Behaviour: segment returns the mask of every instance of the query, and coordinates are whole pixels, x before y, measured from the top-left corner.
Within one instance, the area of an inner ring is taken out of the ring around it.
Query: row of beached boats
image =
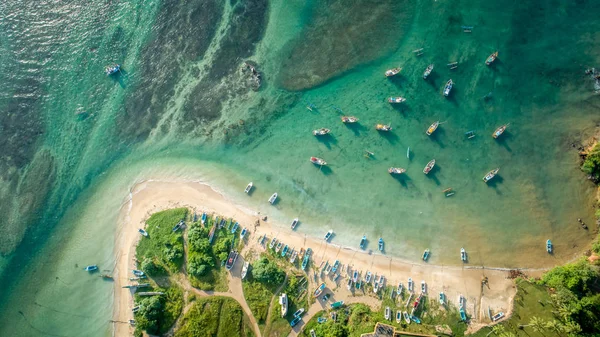
[[[276,254],[280,254],[284,258],[289,257],[289,262],[293,264],[297,261],[295,260],[301,261],[301,269],[305,271],[309,263],[312,252],[311,248],[306,249],[302,248],[299,251],[292,248],[285,244],[281,241],[276,238],[278,237],[273,237],[268,245],[269,249],[274,250]],[[264,238],[260,240],[264,241]]]

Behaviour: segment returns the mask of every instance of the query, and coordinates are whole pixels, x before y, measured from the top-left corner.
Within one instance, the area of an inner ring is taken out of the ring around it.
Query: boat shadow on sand
[[[337,144],[337,140],[334,135],[328,134],[323,136],[317,137],[317,139],[318,141],[323,144],[329,149],[331,149],[332,145],[336,145]]]
[[[436,89],[442,85],[441,82],[439,84],[437,80],[440,78],[440,75],[434,70],[424,81],[431,86],[431,87]]]
[[[498,186],[498,185],[502,184],[504,180],[500,174],[496,174],[493,179],[489,180],[486,184],[488,188],[492,188],[497,190]],[[499,191],[497,191],[498,194],[502,193]]]
[[[440,147],[441,148],[445,148],[445,144],[444,143],[441,139],[446,133],[446,132],[443,127],[438,127],[438,129],[428,137],[434,142],[437,143]]]
[[[391,144],[393,145],[398,143],[399,139],[398,135],[393,130],[387,131],[378,131],[379,134],[384,138]]]
[[[344,125],[353,132],[355,136],[358,136],[362,133],[360,132],[365,132],[367,131],[367,127],[357,122],[358,123],[345,123]]]
[[[113,81],[114,82],[118,83],[121,87],[121,88],[125,89],[127,87],[126,82],[127,77],[128,73],[125,69],[121,67],[119,72],[118,72],[114,74],[110,75],[110,77]]]
[[[507,129],[500,137],[495,139],[496,143],[501,146],[505,148],[508,152],[512,152],[512,150],[508,143],[508,141],[512,139],[514,137]]]
[[[316,167],[322,174],[327,175],[333,174],[333,172],[330,166],[326,165],[324,166]]]
[[[427,174],[426,175],[427,178],[434,181],[436,185],[440,186],[441,184],[441,183],[437,177],[436,175],[439,170],[441,170],[441,168],[437,165],[435,166],[434,166],[432,170]]]
[[[407,188],[408,188],[408,184],[411,180],[410,176],[405,173],[401,174],[399,174],[389,175],[398,182],[402,187]]]
[[[387,78],[388,82],[399,88],[403,86],[404,84],[408,83],[408,80],[400,73],[394,76],[388,77]]]
[[[396,111],[400,113],[403,117],[407,117],[411,110],[411,107],[408,105],[404,103],[400,104],[392,104],[392,108]]]

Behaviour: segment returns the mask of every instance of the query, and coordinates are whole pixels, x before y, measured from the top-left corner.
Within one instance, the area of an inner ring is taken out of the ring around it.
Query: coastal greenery
[[[582,166],[582,170],[587,174],[591,176],[594,181],[600,182],[600,142],[590,149],[584,161]]]
[[[248,325],[242,309],[238,302],[233,299],[225,297],[216,297],[201,298],[197,299],[190,309],[186,313],[183,318],[181,326],[175,333],[175,337],[214,337],[243,337],[254,336],[252,330]]]
[[[281,317],[281,307],[278,301],[272,301],[270,310],[271,314],[270,318],[265,327],[263,333],[266,336],[287,336],[291,330],[290,322],[293,318],[293,315],[298,309],[303,308],[307,310],[309,306],[307,298],[307,289],[308,283],[304,274],[297,275],[292,275],[288,278],[284,288],[281,292],[286,294],[288,298],[288,309],[286,317]]]
[[[253,264],[252,272],[251,272],[253,279],[259,282],[263,283],[267,285],[279,285],[284,281],[285,277],[285,272],[279,268],[277,264],[269,259],[264,255]]]
[[[183,310],[184,302],[182,289],[173,286],[166,289],[155,288],[150,291],[163,292],[166,294],[159,296],[142,297],[138,295],[135,296],[136,305],[139,306],[139,310],[135,313],[136,329],[135,336],[141,336],[141,330],[145,331],[151,335],[157,335],[167,332],[173,325]]]
[[[146,230],[148,233],[148,237],[142,237],[137,246],[136,251],[136,259],[141,262],[141,268],[151,276],[165,275],[167,271],[174,273],[180,271],[183,263],[183,240],[182,231],[173,232],[172,230],[175,225],[186,217],[188,210],[185,208],[177,208],[154,213],[146,222]]]

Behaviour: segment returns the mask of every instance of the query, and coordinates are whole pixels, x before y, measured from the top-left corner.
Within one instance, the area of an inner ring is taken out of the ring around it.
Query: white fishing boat
[[[435,132],[438,127],[440,123],[441,122],[437,121],[430,125],[430,127],[426,130],[426,134],[429,136],[433,133]]]
[[[397,288],[397,294],[400,296],[402,294],[403,290],[403,285],[400,281]]]
[[[433,168],[434,167],[436,162],[435,159],[432,159],[425,167],[423,171],[424,174],[428,174]]]
[[[139,228],[141,229],[138,229],[138,231],[142,236],[147,237],[148,237],[148,233],[143,229]]]
[[[499,137],[504,133],[507,128],[509,124],[505,124],[495,130],[493,134],[492,133],[493,138],[497,139]]]
[[[384,316],[386,320],[390,320],[391,316],[391,311],[390,307],[386,307],[385,311]]]
[[[353,282],[352,283],[352,279],[349,278],[347,282],[347,288],[350,292],[351,291]]]
[[[401,168],[392,167],[388,169],[388,173],[393,175],[397,174],[401,174],[406,172],[406,170],[407,169]]]
[[[411,320],[410,321],[410,317],[408,313],[409,312],[404,311],[403,313],[404,319],[407,324],[410,324]]]
[[[414,288],[413,282],[412,278],[409,277],[408,279],[407,286],[409,292],[412,292]]]
[[[452,89],[454,83],[453,82],[451,78],[446,84],[443,91],[444,96],[448,97]]]
[[[311,163],[312,163],[319,166],[323,166],[327,165],[327,162],[324,160],[320,158],[316,157],[311,157],[310,159]]]
[[[298,218],[297,218],[293,219],[293,220],[291,224],[291,229],[294,230],[295,230],[296,227],[299,221]]]
[[[434,68],[434,64],[430,64],[425,70],[423,74],[423,79],[427,79],[427,78],[431,73]]]
[[[286,294],[284,293],[280,295],[279,299],[279,303],[281,306],[281,317],[285,317],[287,315],[288,305],[288,299]]]
[[[246,276],[249,268],[249,262],[246,261],[243,266],[241,274],[241,279],[245,279]]]
[[[486,183],[488,182],[496,176],[499,171],[499,168],[497,168],[495,169],[490,171],[483,177],[483,181]]]
[[[398,67],[394,68],[386,70],[385,75],[387,77],[395,76],[396,75],[401,72],[402,68],[401,67]]]
[[[250,192],[253,186],[253,182],[250,182],[246,187],[244,191],[247,195]]]
[[[313,135],[316,136],[321,136],[326,135],[330,133],[330,129],[325,128],[321,128],[319,129],[313,130]]]
[[[463,248],[461,248],[461,261],[466,262],[467,258],[467,254],[465,249]]]
[[[396,323],[399,323],[397,324],[401,323],[402,319],[402,313],[399,309],[396,313]]]
[[[391,104],[397,104],[402,103],[406,101],[406,98],[402,97],[389,97],[388,99],[387,97],[387,102]]]
[[[497,51],[493,53],[486,59],[485,63],[488,67],[490,65],[497,59],[498,55],[498,51]]]
[[[358,122],[358,118],[357,118],[353,116],[342,116],[341,119],[343,123],[354,123]]]
[[[332,236],[333,234],[333,230],[329,230],[326,234],[324,238],[325,241],[328,242]]]
[[[391,131],[392,129],[391,124],[376,124],[375,128],[379,131],[385,131],[383,132]]]
[[[421,291],[423,294],[427,292],[427,288],[426,283],[423,279],[422,281],[421,284]]]
[[[270,204],[274,204],[278,196],[277,192],[276,194],[275,192],[269,199],[270,200],[268,200]]]

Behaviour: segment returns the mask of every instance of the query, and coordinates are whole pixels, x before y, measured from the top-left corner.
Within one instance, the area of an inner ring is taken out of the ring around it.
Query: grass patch
[[[175,332],[175,337],[201,337],[205,336],[228,337],[244,337],[253,336],[253,332],[249,326],[248,321],[245,317],[242,309],[238,302],[233,299],[224,297],[210,297],[206,298],[199,298],[190,309],[183,318],[181,328]]]
[[[183,263],[183,244],[182,231],[173,232],[172,229],[179,221],[185,219],[188,211],[186,208],[178,208],[155,213],[146,222],[146,230],[149,235],[141,239],[136,248],[136,256],[137,260],[142,262],[142,267],[147,267],[146,273],[155,276],[162,275],[169,271],[173,273],[180,271]],[[151,262],[158,268],[154,269],[149,262]]]
[[[144,291],[150,291],[163,292],[166,294],[161,296],[144,297],[137,295],[135,297],[135,303],[141,307],[135,315],[136,325],[136,335],[140,334],[143,329],[150,334],[162,334],[166,332],[170,329],[181,314],[184,304],[183,293],[180,287],[172,286],[166,289],[158,288],[144,288]]]
[[[269,305],[272,298],[274,294],[274,290],[269,288],[263,284],[256,281],[250,280],[246,282],[243,282],[243,286],[244,294],[247,303],[253,315],[259,324],[265,324],[268,313]]]

